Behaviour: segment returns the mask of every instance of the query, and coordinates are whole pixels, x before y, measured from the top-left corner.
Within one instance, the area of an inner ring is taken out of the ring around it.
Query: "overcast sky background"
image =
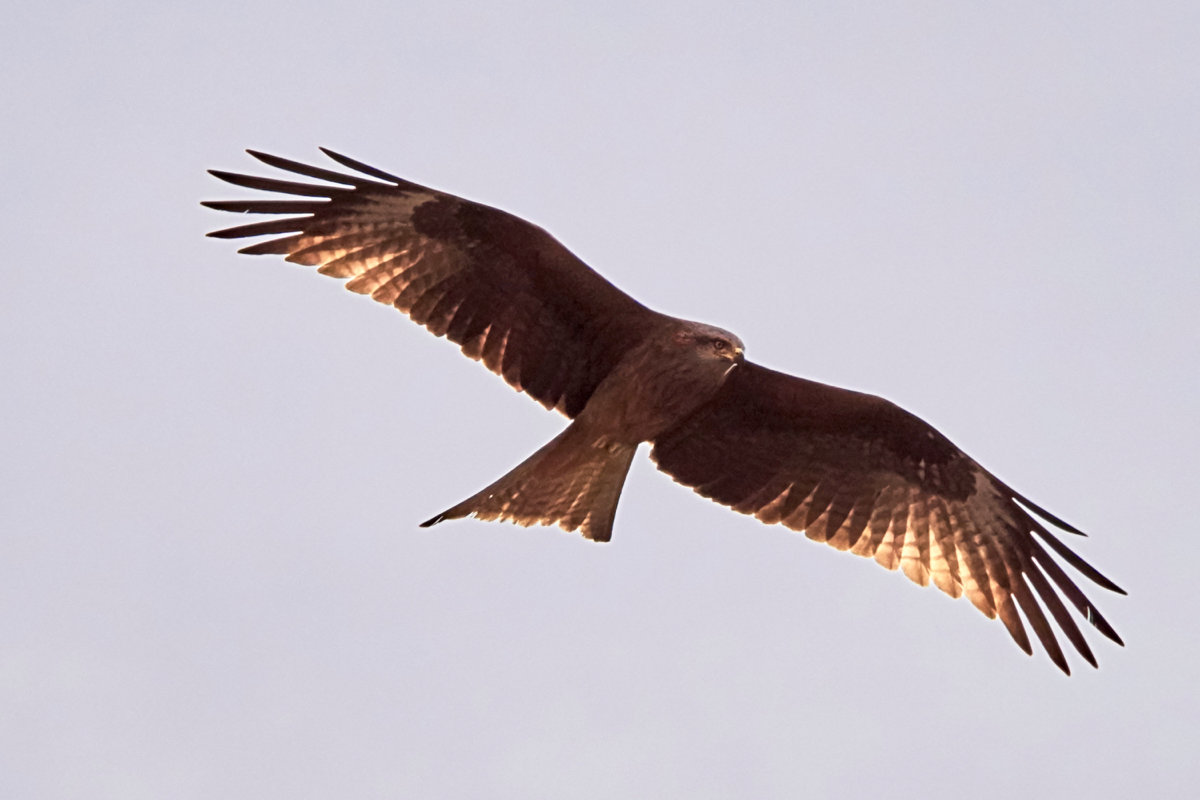
[[[1194,3],[608,4],[591,11],[555,4],[347,3],[118,3],[14,6],[0,35],[4,279],[0,315],[0,796],[7,798],[476,797],[1186,796],[1200,779],[1196,570],[1200,375],[1200,7]],[[745,339],[751,359],[775,368],[889,397],[929,421],[1011,485],[1092,534],[1068,543],[1131,593],[1089,592],[1128,642],[1123,650],[1087,630],[1102,668],[1075,659],[1068,679],[1040,652],[1026,658],[996,621],[878,566],[708,503],[656,471],[640,451],[608,546],[557,531],[464,521],[421,531],[417,523],[488,484],[565,424],[396,313],[277,258],[248,258],[203,233],[236,222],[198,203],[247,195],[205,175],[206,167],[265,173],[243,147],[319,162],[321,144],[414,180],[502,207],[543,225],[618,286],[659,310],[728,327]]]

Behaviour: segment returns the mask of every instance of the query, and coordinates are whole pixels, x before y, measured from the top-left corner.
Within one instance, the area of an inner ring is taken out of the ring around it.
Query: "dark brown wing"
[[[964,594],[990,619],[998,615],[1020,648],[1033,652],[1017,609],[1018,605],[1055,664],[1069,674],[1068,665],[1036,596],[1081,655],[1095,667],[1095,658],[1063,602],[1065,598],[1095,627],[1118,644],[1122,640],[1073,581],[1048,554],[1043,543],[1086,577],[1111,591],[1124,592],[1049,533],[1044,522],[1074,533],[1081,533],[1015,493],[923,421],[884,399],[808,381],[747,363],[735,369],[713,402],[655,441],[651,455],[660,469],[704,496],[768,523],[780,523],[842,550],[873,558],[887,569],[899,569],[921,586],[932,582],[953,598]]]
[[[449,338],[515,388],[572,418],[580,412],[594,389],[622,355],[662,318],[607,282],[542,229],[505,212],[414,184],[325,149],[328,157],[370,178],[340,173],[252,151],[252,155],[270,166],[328,183],[297,183],[212,170],[214,176],[238,186],[305,198],[205,202],[209,208],[239,213],[301,215],[238,226],[209,233],[217,238],[274,237],[241,249],[242,254],[282,254],[289,261],[318,268],[320,273],[349,280],[346,288],[394,306],[435,334]]]

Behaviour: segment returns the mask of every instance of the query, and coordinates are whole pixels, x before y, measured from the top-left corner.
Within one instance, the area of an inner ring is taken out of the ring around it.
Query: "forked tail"
[[[445,520],[472,516],[485,520],[508,520],[524,526],[538,524],[555,524],[568,531],[580,530],[584,537],[597,541],[610,541],[615,511],[624,481],[637,445],[610,442],[573,424],[500,479],[466,500],[422,523],[424,528]]]

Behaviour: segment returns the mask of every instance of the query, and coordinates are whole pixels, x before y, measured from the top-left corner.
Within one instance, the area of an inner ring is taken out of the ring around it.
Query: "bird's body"
[[[1040,603],[1084,658],[1094,665],[1094,656],[1063,603],[1064,598],[1106,636],[1119,643],[1118,635],[1042,545],[1084,575],[1109,590],[1122,591],[1052,535],[1046,525],[1080,533],[1007,487],[924,421],[885,400],[776,372],[743,359],[744,343],[729,331],[656,313],[615,288],[540,228],[504,212],[423,187],[326,150],[334,160],[369,177],[349,175],[253,152],[271,166],[334,185],[298,183],[213,171],[218,178],[250,188],[315,199],[226,201],[205,204],[228,212],[303,215],[216,231],[217,237],[274,236],[241,252],[278,255],[348,281],[347,288],[396,307],[549,408],[556,408],[572,420],[564,431],[494,483],[423,524],[467,516],[564,527],[597,541],[610,540],[616,505],[637,445],[649,441],[657,467],[709,498],[768,523],[776,522],[904,573],[922,586],[931,582],[955,598],[964,594],[987,616],[1000,618],[1020,647],[1031,653],[1018,606],[1057,666],[1070,671]]]
[[[653,441],[712,399],[733,369],[741,363],[744,346],[734,334],[711,326],[679,320],[669,320],[665,325],[649,332],[645,339],[632,348],[596,388],[576,421],[627,443]]]
[[[584,536],[595,541],[610,541],[616,506],[632,456],[641,442],[651,441],[681,423],[715,396],[732,370],[742,363],[743,344],[736,336],[713,326],[662,317],[659,324],[649,328],[644,339],[629,349],[594,390],[583,409],[565,431],[496,482],[470,498],[427,521],[425,527],[444,520],[472,515],[486,519],[505,519],[525,524],[557,524],[569,531],[579,528]]]

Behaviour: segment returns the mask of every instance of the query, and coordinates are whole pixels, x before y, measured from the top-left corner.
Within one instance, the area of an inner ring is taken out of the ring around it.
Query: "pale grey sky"
[[[0,311],[0,796],[16,798],[408,797],[517,798],[893,796],[1170,797],[1195,788],[1200,646],[1194,585],[1200,373],[1200,8],[1193,3],[607,4],[593,11],[559,4],[119,3],[10,9],[0,38],[3,235],[7,278]],[[1040,652],[1029,659],[974,609],[861,560],[727,511],[672,483],[639,454],[606,547],[554,530],[463,522],[421,531],[416,524],[502,474],[564,424],[401,316],[279,259],[244,257],[202,234],[229,222],[198,202],[235,196],[204,169],[256,170],[244,147],[315,161],[323,144],[411,179],[502,207],[543,225],[616,284],[657,309],[735,330],[760,364],[883,395],[924,417],[1014,487],[1091,534],[1069,542],[1131,595],[1092,594],[1129,645],[1122,650],[1091,634],[1101,670],[1074,659],[1067,679]]]

